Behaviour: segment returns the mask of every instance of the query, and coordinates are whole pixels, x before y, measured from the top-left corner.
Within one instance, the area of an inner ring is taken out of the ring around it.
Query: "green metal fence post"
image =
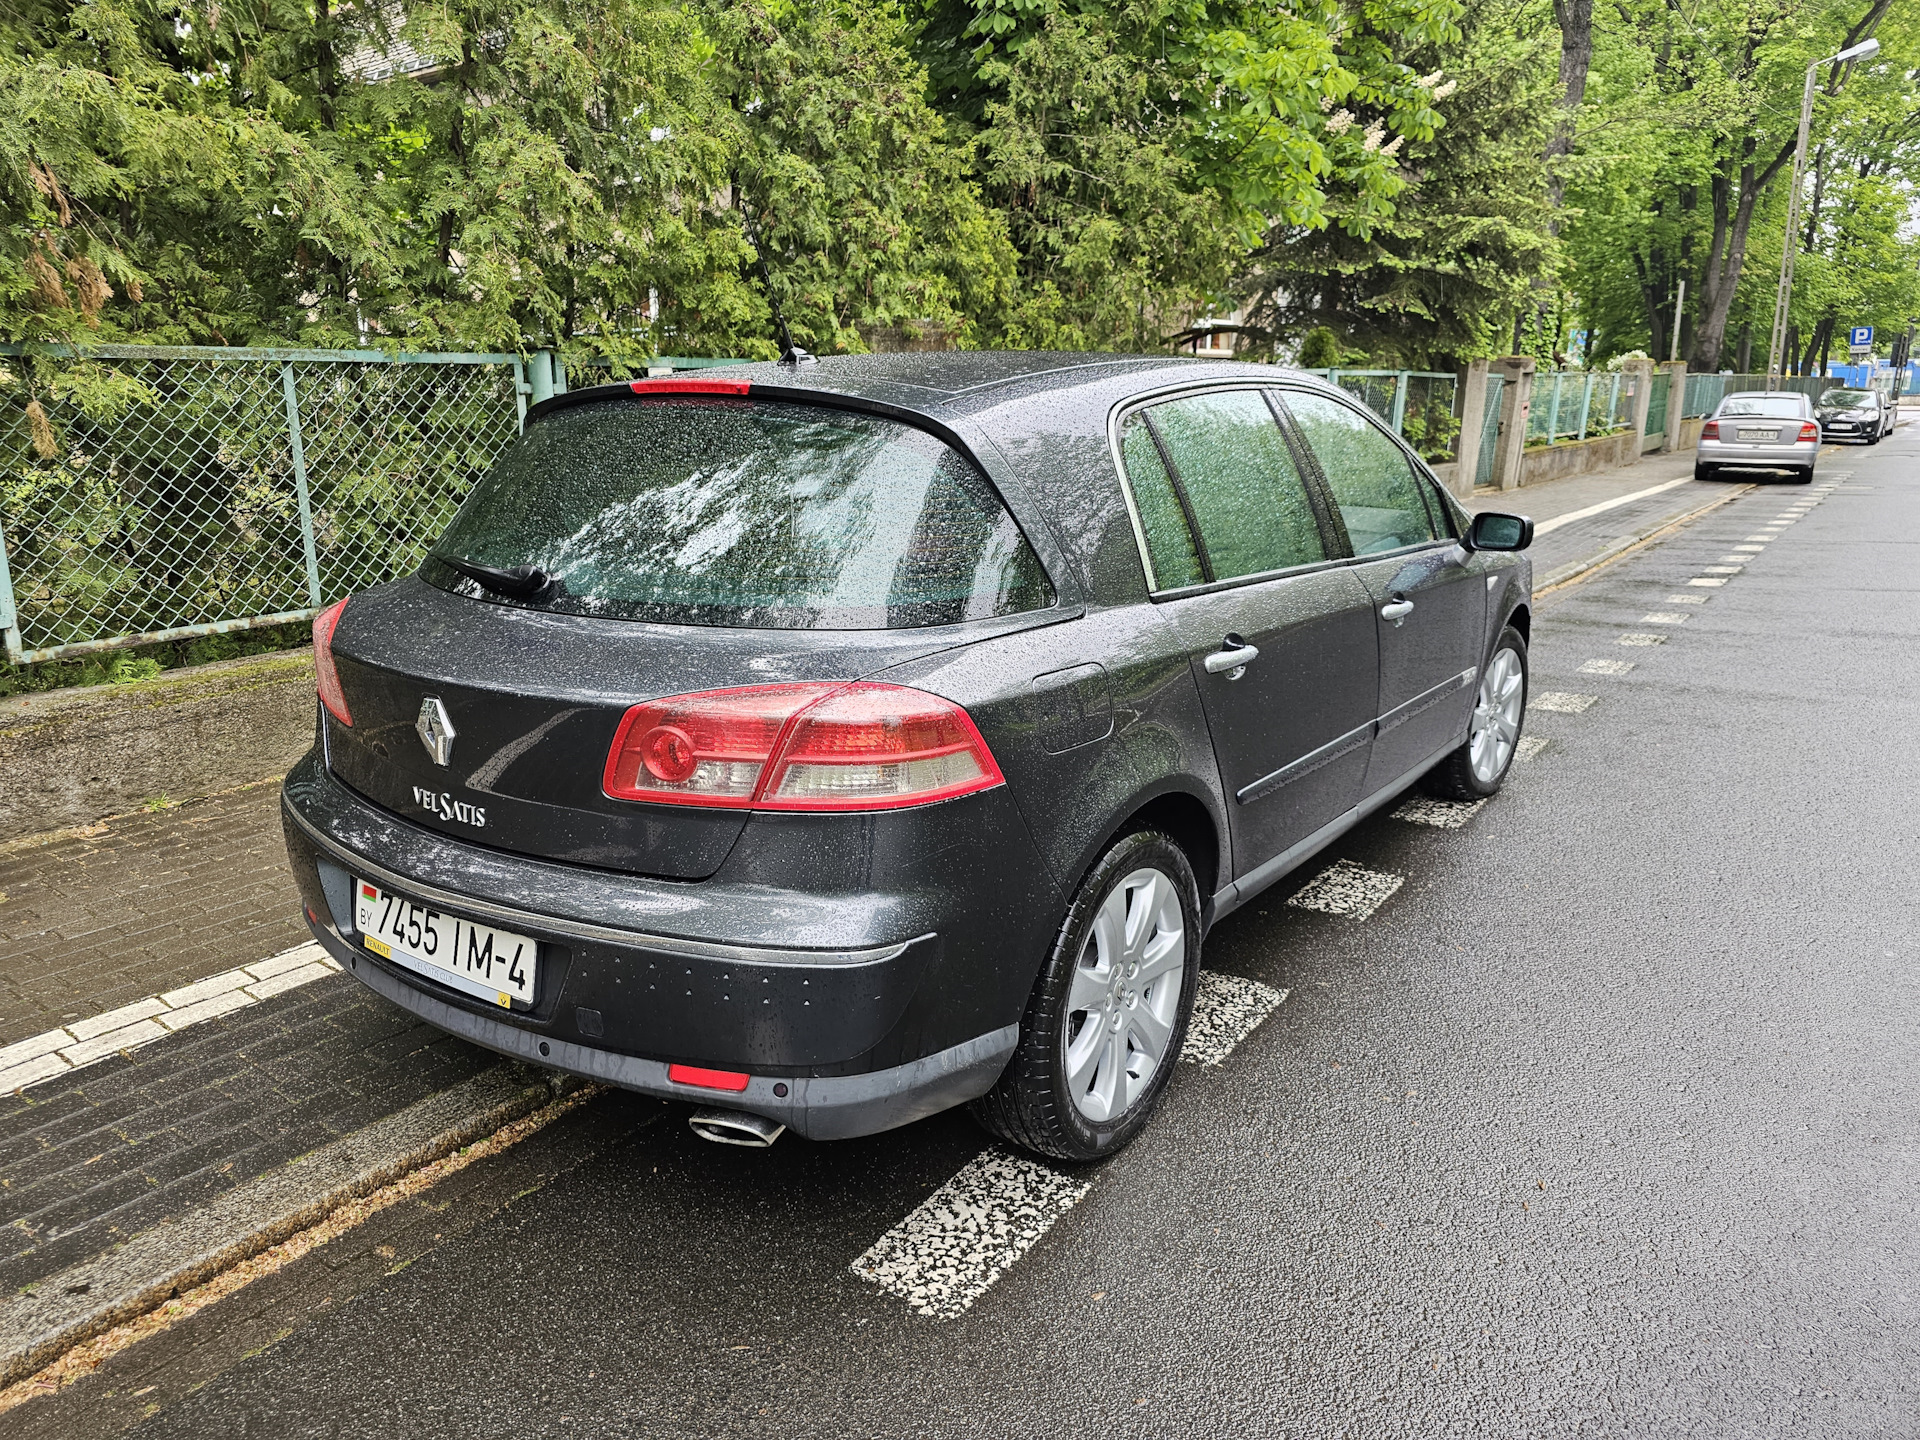
[[[1553,372],[1547,431],[1547,443],[1551,445],[1557,443],[1559,432],[1559,421],[1564,373],[1557,371]]]
[[[1394,396],[1391,409],[1391,428],[1396,435],[1403,434],[1404,418],[1410,384],[1411,371],[1402,370],[1396,377]]]
[[[1582,441],[1586,438],[1590,420],[1591,402],[1596,376],[1591,371],[1586,375],[1581,403],[1577,438]]]
[[[311,605],[317,610],[322,606],[316,544],[293,366],[288,362],[281,367],[292,459],[301,526],[308,591]]]
[[[527,380],[525,363],[516,356],[512,362],[517,413],[517,427],[519,431],[524,432],[528,398],[530,387]]]
[[[19,664],[23,648],[5,540],[4,529],[0,527],[0,642],[4,643],[5,654],[11,663]]]

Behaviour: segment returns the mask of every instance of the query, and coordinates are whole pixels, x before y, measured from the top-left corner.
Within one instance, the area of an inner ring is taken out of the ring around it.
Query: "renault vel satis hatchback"
[[[395,1005],[504,1055],[701,1106],[694,1127],[710,1138],[768,1144],[784,1125],[818,1140],[878,1132],[965,1102],[1000,1136],[1064,1159],[1108,1154],[1143,1126],[1183,1046],[1207,928],[1421,777],[1455,797],[1492,794],[1510,766],[1525,710],[1531,572],[1523,517],[1463,513],[1404,445],[1335,387],[1267,366],[1032,353],[853,357],[600,386],[547,400],[473,491],[416,574],[351,597],[317,618],[318,740],[284,785],[285,831],[311,929],[333,956]]]

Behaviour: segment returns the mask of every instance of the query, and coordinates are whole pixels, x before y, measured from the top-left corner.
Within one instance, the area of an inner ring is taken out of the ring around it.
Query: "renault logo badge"
[[[424,747],[436,765],[442,767],[449,765],[456,732],[444,706],[438,697],[428,695],[423,700],[416,722],[416,730]]]

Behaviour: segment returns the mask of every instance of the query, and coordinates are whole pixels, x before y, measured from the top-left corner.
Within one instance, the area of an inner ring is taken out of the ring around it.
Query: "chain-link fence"
[[[523,362],[512,355],[416,355],[198,347],[102,347],[81,353],[0,355],[0,627],[9,660],[20,663],[301,619],[337,597],[414,570],[474,481],[518,433],[527,398]]]

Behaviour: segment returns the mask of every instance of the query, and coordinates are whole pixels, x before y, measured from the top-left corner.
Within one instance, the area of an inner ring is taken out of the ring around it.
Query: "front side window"
[[[1140,417],[1156,434],[1172,467],[1170,480],[1182,492],[1199,534],[1199,556],[1210,580],[1230,579],[1324,561],[1328,555],[1301,476],[1265,397],[1258,390],[1240,389],[1186,397],[1151,406]]]
[[[1284,402],[1316,460],[1346,527],[1356,557],[1427,543],[1435,538],[1434,523],[1411,463],[1393,440],[1357,410],[1330,397],[1307,392],[1287,392]]]
[[[583,404],[542,419],[495,461],[430,554],[424,573],[431,583],[497,599],[437,560],[456,559],[500,570],[533,565],[554,579],[546,592],[525,604],[562,613],[723,626],[836,629],[915,628],[1045,608],[1055,599],[1043,568],[992,486],[970,461],[929,433],[889,419],[814,406],[725,398],[677,396]]]

